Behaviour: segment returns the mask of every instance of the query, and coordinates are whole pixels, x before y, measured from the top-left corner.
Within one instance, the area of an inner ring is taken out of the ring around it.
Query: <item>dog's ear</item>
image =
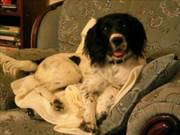
[[[103,38],[100,28],[100,25],[98,21],[87,33],[85,40],[84,51],[85,54],[90,57],[91,61],[91,64],[95,64],[95,63],[100,65],[105,63],[106,56],[105,41]]]
[[[132,43],[130,44],[134,46],[132,47],[131,47],[136,55],[138,56],[142,56],[144,52],[144,49],[146,45],[147,39],[145,30],[143,25],[137,18],[133,17],[131,19],[132,23],[130,24],[132,24],[131,28],[133,33],[130,35],[132,36],[131,39]]]

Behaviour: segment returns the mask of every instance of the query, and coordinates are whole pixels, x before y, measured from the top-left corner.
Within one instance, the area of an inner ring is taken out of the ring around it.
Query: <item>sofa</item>
[[[138,0],[71,0],[65,0],[51,5],[41,14],[36,19],[33,26],[31,36],[31,48],[25,49],[18,49],[7,51],[1,51],[7,55],[18,60],[29,60],[38,63],[45,58],[54,54],[65,52],[74,52],[77,48],[81,39],[81,32],[85,25],[91,17],[97,18],[106,14],[118,12],[125,12],[133,15],[140,19],[144,26],[146,31],[148,40],[145,52],[147,59],[147,64],[144,68],[139,78],[133,87],[119,102],[104,121],[99,125],[101,135],[166,135],[178,135],[180,132],[180,63],[180,44],[179,35],[180,27],[179,23],[180,19],[178,4],[180,4],[178,1],[170,0],[158,0],[154,1]],[[57,135],[61,133],[53,131],[53,126],[45,121],[29,109],[22,109],[16,106],[14,102],[14,95],[9,84],[13,81],[26,76],[31,73],[22,71],[17,69],[17,73],[14,75],[3,72],[3,63],[0,66],[0,130],[1,134],[6,135]]]

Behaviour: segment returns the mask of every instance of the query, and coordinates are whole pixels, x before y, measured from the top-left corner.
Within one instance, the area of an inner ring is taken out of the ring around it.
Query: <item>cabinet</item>
[[[30,43],[31,31],[33,23],[36,17],[44,10],[45,10],[48,5],[49,0],[8,0],[12,3],[8,5],[7,5],[3,3],[5,0],[0,0],[1,4],[0,9],[0,26],[7,26],[11,27],[12,26],[18,28],[19,28],[19,34],[15,36],[19,44],[7,44],[9,43],[3,44],[0,41],[0,46],[8,47],[23,48],[28,48],[30,47]]]

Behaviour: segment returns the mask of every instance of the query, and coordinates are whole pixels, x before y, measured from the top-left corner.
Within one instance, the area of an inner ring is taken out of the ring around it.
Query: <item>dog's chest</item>
[[[103,79],[112,85],[116,87],[120,87],[127,81],[129,74],[132,69],[132,67],[126,67],[122,65],[109,65],[111,66],[106,66],[106,67],[99,70],[98,69],[98,73],[102,78]]]

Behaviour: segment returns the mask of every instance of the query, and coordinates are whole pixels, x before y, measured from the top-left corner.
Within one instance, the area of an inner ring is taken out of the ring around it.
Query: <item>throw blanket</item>
[[[66,133],[76,135],[90,135],[92,134],[84,131],[79,128],[80,124],[83,120],[83,114],[84,108],[81,95],[79,91],[80,79],[83,77],[84,73],[81,68],[72,62],[67,58],[68,54],[58,54],[48,58],[38,66],[37,71],[33,74],[27,76],[18,80],[12,82],[11,86],[15,95],[15,101],[18,106],[22,108],[31,108],[37,112],[42,118],[51,123],[55,125],[54,130],[55,130],[61,133]],[[128,91],[132,88],[136,81],[138,77],[143,66],[144,65],[140,62],[139,66],[135,67],[131,72],[126,83],[124,85],[119,91],[117,95],[116,99],[111,109],[115,106]],[[82,32],[81,37],[82,35],[82,41],[77,51],[77,55],[82,56],[86,62],[90,61],[81,54],[82,47],[83,49],[84,40],[87,30],[95,24],[95,20],[93,18],[86,26]],[[54,99],[59,99],[62,103],[63,111],[58,111],[53,107],[52,103]],[[83,68],[87,71],[87,66]]]

